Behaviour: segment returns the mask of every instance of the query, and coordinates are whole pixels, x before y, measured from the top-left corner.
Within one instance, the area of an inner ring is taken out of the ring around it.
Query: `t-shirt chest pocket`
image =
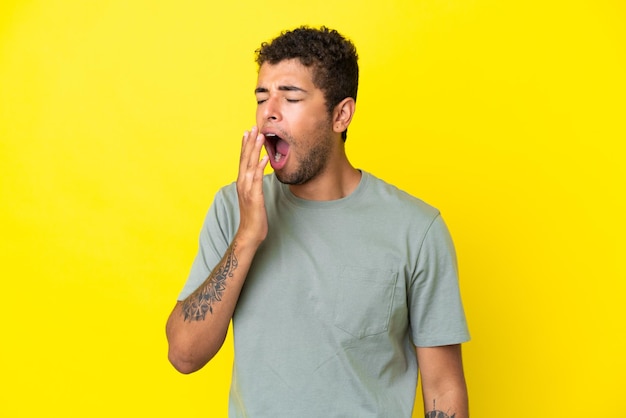
[[[334,284],[335,308],[333,321],[335,326],[357,338],[361,338],[382,333],[388,331],[398,273],[390,269],[368,268],[353,266],[347,266],[342,269]]]

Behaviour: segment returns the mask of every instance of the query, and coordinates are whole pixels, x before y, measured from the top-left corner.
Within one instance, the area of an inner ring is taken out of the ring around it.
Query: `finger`
[[[254,189],[253,192],[260,193],[262,194],[262,186],[261,184],[265,167],[269,161],[269,157],[266,155],[261,158],[261,153],[264,143],[264,136],[260,134],[255,138],[254,147],[251,153],[248,169],[248,173],[247,175],[251,182],[251,187]]]
[[[242,140],[239,165],[238,182],[244,179],[248,170],[250,156],[252,153],[252,148],[255,141],[251,140],[251,138],[256,137],[257,134],[255,126],[249,131],[245,131]]]
[[[254,128],[244,136],[242,154],[240,164],[238,179],[243,189],[249,189],[252,185],[258,176],[259,167],[260,167],[261,174],[268,160],[259,166],[261,155],[265,139],[264,135],[258,133],[258,129]]]
[[[260,160],[263,147],[265,140],[264,135],[258,134],[254,140],[250,136],[246,145],[246,156],[244,156],[244,161],[242,161],[242,165],[241,169],[249,173],[254,176],[256,170]],[[247,166],[245,160],[247,158]]]
[[[258,133],[258,130],[253,128],[250,133],[246,136],[244,145],[243,146],[242,154],[240,164],[240,173],[245,173],[249,172],[254,177],[254,172],[261,157],[261,153],[265,142],[265,138],[263,134]]]
[[[242,144],[240,156],[240,161],[242,164],[245,160],[246,165],[250,155],[250,150],[251,142],[253,143],[254,141],[250,141],[251,138],[256,138],[258,131],[256,127],[252,127],[251,131],[245,131],[242,140]]]
[[[259,132],[256,137],[254,142],[252,151],[250,156],[249,165],[250,168],[256,168],[259,162],[265,141],[265,136]]]
[[[256,169],[254,177],[254,181],[257,182],[262,182],[262,181],[264,174],[265,167],[266,167],[269,161],[269,157],[268,155],[264,155],[258,163]]]

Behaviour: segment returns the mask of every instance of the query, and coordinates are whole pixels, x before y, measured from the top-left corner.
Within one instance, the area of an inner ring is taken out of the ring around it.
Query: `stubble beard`
[[[317,130],[322,133],[313,141],[314,145],[305,156],[301,157],[297,164],[295,171],[289,172],[275,171],[275,175],[280,182],[289,185],[302,185],[312,180],[325,170],[331,154],[332,146],[332,138],[330,133],[326,133],[328,128],[328,121],[319,125]],[[292,145],[297,145],[298,141],[290,138]]]

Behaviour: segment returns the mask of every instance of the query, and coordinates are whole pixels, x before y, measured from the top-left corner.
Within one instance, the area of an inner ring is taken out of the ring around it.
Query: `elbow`
[[[170,357],[169,356],[169,360],[173,367],[179,372],[183,374],[190,374],[195,372],[199,370],[201,367],[197,367],[197,366],[191,363],[183,361]]]
[[[166,336],[168,344],[168,360],[176,370],[183,374],[191,374],[203,368],[215,355],[219,350],[224,340],[225,335],[218,338],[211,334],[200,332],[192,327],[182,325],[176,322],[175,316],[170,316],[166,326]]]
[[[191,340],[184,338],[168,338],[168,360],[177,371],[183,374],[191,374],[203,368],[215,355],[219,349],[219,346],[208,344],[204,340],[204,344],[196,339]]]
[[[199,370],[206,365],[212,356],[206,359],[199,359],[189,353],[183,352],[185,351],[177,350],[170,346],[168,353],[168,360],[177,371],[183,374],[190,374],[195,372]]]

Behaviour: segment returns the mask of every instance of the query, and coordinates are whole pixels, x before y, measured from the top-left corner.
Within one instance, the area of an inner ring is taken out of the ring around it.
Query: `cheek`
[[[325,114],[318,109],[311,109],[311,110],[299,113],[297,118],[292,119],[290,124],[293,131],[296,131],[302,134],[310,135],[319,133],[319,130],[322,129],[328,125],[328,119]]]

